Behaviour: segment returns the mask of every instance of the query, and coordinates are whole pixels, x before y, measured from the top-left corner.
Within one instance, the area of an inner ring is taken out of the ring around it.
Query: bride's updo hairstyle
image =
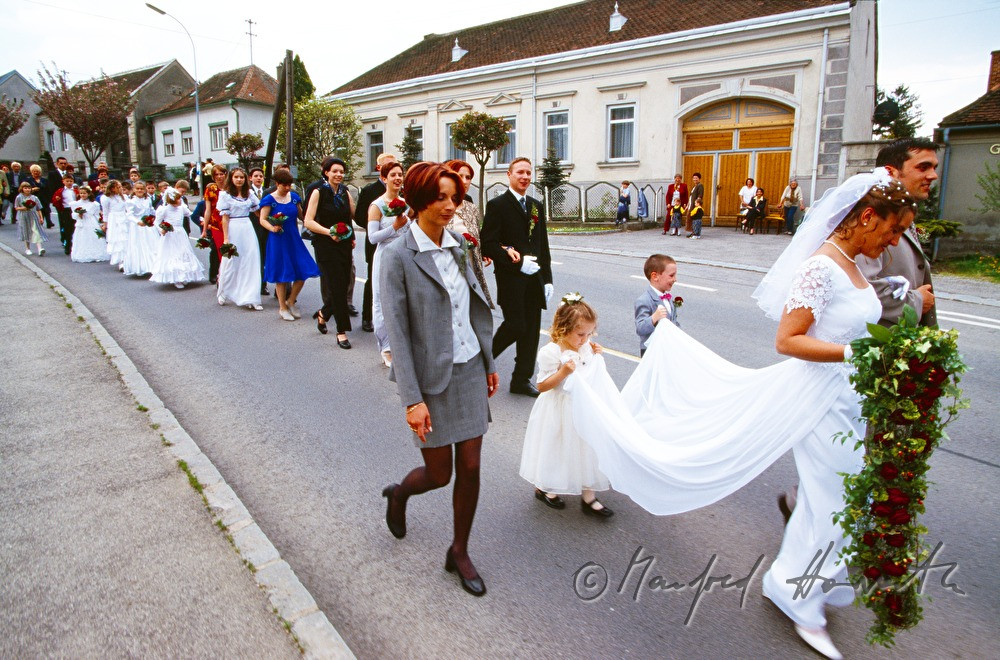
[[[880,218],[888,218],[892,215],[897,216],[897,222],[905,220],[911,214],[916,212],[917,204],[913,197],[899,181],[893,180],[886,183],[876,185],[855,204],[844,219],[836,228],[833,233],[843,239],[850,239],[860,224],[860,218],[863,211],[870,206]]]
[[[555,312],[550,330],[551,340],[556,343],[573,331],[576,326],[582,322],[597,324],[597,313],[588,303],[584,302],[579,294],[567,294]]]
[[[460,205],[463,199],[464,191],[464,186],[458,174],[441,164],[423,161],[412,165],[406,173],[403,186],[406,193],[406,203],[414,213],[418,213],[424,210],[436,200],[440,191],[439,183],[442,178],[448,178],[454,182],[456,191],[453,200],[456,206]]]

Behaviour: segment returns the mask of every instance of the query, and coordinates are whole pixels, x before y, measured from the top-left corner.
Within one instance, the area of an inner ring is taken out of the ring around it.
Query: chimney
[[[988,81],[988,92],[993,92],[1000,88],[1000,50],[991,52],[991,63]]]
[[[620,13],[617,1],[615,4],[614,13],[610,16],[609,31],[610,32],[620,31],[628,19]]]
[[[462,57],[469,52],[459,46],[458,40],[456,37],[452,53],[452,62],[458,62]]]

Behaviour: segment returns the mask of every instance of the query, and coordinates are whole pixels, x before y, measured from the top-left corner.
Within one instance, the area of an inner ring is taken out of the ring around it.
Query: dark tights
[[[476,577],[477,573],[468,555],[468,541],[477,506],[480,486],[480,459],[482,436],[455,443],[454,460],[455,483],[453,492],[454,538],[451,547],[452,553],[461,574],[468,579]],[[452,446],[443,447],[420,449],[425,465],[409,472],[393,493],[394,514],[405,520],[406,499],[412,496],[449,485],[452,473]]]

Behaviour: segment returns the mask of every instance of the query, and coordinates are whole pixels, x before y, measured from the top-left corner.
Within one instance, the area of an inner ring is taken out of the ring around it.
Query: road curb
[[[212,516],[225,527],[225,531],[243,560],[252,564],[251,572],[257,585],[265,591],[272,606],[299,642],[306,658],[347,660],[356,658],[353,653],[291,568],[253,519],[248,510],[209,459],[156,394],[123,350],[86,305],[47,272],[1,241],[0,248],[12,256],[64,299],[120,374],[121,380],[162,436],[172,456],[178,461],[183,461],[202,487],[202,493]]]

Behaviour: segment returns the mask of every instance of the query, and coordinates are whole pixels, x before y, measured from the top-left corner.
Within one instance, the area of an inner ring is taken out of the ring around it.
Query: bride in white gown
[[[790,359],[762,369],[749,369],[729,363],[670,323],[658,323],[643,360],[619,395],[600,358],[575,373],[564,385],[571,393],[575,425],[597,454],[600,467],[615,489],[626,494],[646,510],[661,515],[684,512],[716,502],[750,481],[792,448],[800,481],[798,499],[778,556],[763,579],[764,593],[791,619],[803,640],[829,657],[840,657],[825,630],[824,605],[848,605],[854,598],[849,586],[824,591],[819,583],[805,594],[787,581],[811,571],[842,583],[847,569],[836,561],[846,540],[831,516],[844,507],[841,472],[856,472],[863,465],[863,450],[855,450],[853,438],[845,443],[833,439],[835,433],[852,431],[855,438],[864,436],[859,400],[848,380],[849,342],[867,334],[866,323],[877,321],[882,311],[878,298],[853,261],[856,255],[875,256],[897,241],[912,222],[915,206],[907,191],[881,168],[875,173],[857,175],[823,197],[811,211],[794,238],[754,293],[762,309],[779,323],[775,348]],[[832,541],[834,548],[817,568],[815,554],[825,552]]]

